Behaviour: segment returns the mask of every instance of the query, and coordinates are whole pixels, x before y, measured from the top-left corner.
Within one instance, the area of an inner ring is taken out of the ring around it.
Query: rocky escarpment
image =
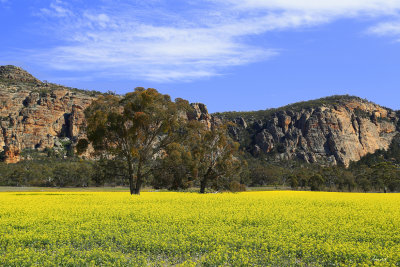
[[[276,110],[248,113],[222,113],[217,116],[227,119],[233,120],[237,126],[230,129],[232,136],[241,142],[243,146],[255,156],[267,156],[280,160],[299,159],[307,162],[334,165],[339,163],[348,166],[351,161],[357,161],[368,153],[373,153],[379,149],[387,149],[397,132],[396,128],[398,120],[396,112],[359,98],[346,96],[336,96],[315,101],[292,105]]]
[[[85,91],[40,81],[21,68],[9,65],[10,66],[0,66],[0,149],[6,162],[15,163],[21,160],[21,152],[28,149],[42,151],[48,148],[55,150],[63,150],[67,144],[72,149],[79,139],[84,137],[85,120],[84,111],[100,93],[93,91]],[[209,113],[205,105],[200,103],[192,103],[193,111],[187,114],[188,118],[198,120],[205,124],[208,128],[217,123]]]
[[[83,111],[92,101],[95,97],[83,92],[75,91],[65,87],[53,84],[43,83],[25,71],[20,68],[12,66],[0,66],[0,151],[4,150],[5,161],[11,163],[16,162],[20,160],[20,152],[25,149],[35,149],[42,150],[46,148],[60,148],[66,144],[72,144],[80,137],[84,123],[84,116]]]

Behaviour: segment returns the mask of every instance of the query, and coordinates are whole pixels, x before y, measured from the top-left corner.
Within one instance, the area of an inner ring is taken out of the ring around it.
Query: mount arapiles
[[[241,143],[243,149],[258,157],[268,157],[277,160],[297,159],[312,163],[318,163],[330,165],[343,164],[347,166],[351,161],[357,161],[362,157],[379,149],[388,149],[398,130],[399,114],[391,109],[383,107],[357,97],[343,96],[335,96],[317,100],[293,104],[282,108],[251,112],[229,112],[209,114],[204,104],[192,104],[194,111],[193,118],[204,121],[210,125],[221,120],[230,120],[237,124],[229,129],[232,136]],[[20,152],[27,149],[39,150],[50,149],[60,149],[67,144],[73,148],[79,139],[84,136],[85,120],[83,111],[101,93],[76,89],[40,81],[19,67],[9,66],[0,66],[0,149],[6,162],[12,163],[20,161]]]
[[[364,156],[377,150],[387,150],[398,130],[399,115],[394,111],[357,97],[347,96],[334,96],[311,101],[297,103],[277,109],[253,112],[230,112],[217,114],[222,118],[233,120],[238,127],[231,128],[231,134],[250,152],[255,156],[269,156],[278,160],[288,160],[296,158],[311,163],[320,163],[326,165],[342,164],[348,166],[351,161],[358,161]]]

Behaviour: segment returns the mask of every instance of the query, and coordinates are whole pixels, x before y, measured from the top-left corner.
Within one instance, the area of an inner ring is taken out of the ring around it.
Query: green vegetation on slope
[[[215,116],[225,119],[232,120],[242,116],[246,120],[267,120],[271,118],[271,116],[280,111],[290,111],[297,112],[306,109],[318,108],[322,106],[331,106],[340,105],[344,103],[349,101],[356,100],[364,102],[369,102],[368,100],[360,98],[355,96],[345,95],[335,95],[331,96],[314,100],[297,102],[296,103],[287,105],[282,107],[256,111],[247,111],[239,112],[235,111],[214,113]]]

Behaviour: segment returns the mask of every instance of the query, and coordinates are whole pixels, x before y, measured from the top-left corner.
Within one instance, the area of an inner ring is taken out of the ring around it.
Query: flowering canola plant
[[[223,266],[307,265],[318,266],[335,265],[344,266],[353,265],[400,266],[400,194],[373,194],[271,191],[267,192],[254,192],[213,194],[146,192],[134,197],[125,192],[23,193],[0,193],[0,266],[7,266],[144,266],[163,266],[170,265],[193,266]]]

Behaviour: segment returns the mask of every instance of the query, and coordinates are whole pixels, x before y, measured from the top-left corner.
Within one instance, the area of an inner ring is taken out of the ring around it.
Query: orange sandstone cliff
[[[0,66],[0,150],[4,151],[6,162],[13,163],[20,160],[20,152],[25,149],[36,149],[41,150],[61,146],[62,140],[67,141],[72,143],[76,142],[82,133],[81,129],[84,125],[84,117],[83,110],[91,103],[94,98],[90,93],[40,81],[22,69],[14,66]]]

